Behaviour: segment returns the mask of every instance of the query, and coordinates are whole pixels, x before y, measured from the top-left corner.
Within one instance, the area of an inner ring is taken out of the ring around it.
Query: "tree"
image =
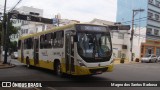
[[[8,36],[11,36],[13,34],[17,34],[18,30],[19,29],[15,27],[11,24],[13,23],[11,21],[9,24],[8,32]],[[0,22],[0,41],[1,39],[2,37],[2,23]],[[0,42],[0,46],[2,43],[2,41],[1,41]]]
[[[18,32],[18,29],[12,25],[12,22],[8,22],[10,23],[6,26],[8,26],[7,30],[8,32],[7,37],[9,38],[10,35],[15,34]],[[7,39],[5,38],[4,37],[2,41],[2,34],[3,36],[2,31],[3,24],[1,22],[0,24],[0,39],[1,37],[0,42],[0,47],[5,39],[6,40],[7,40],[7,43],[5,44],[8,44],[8,48],[12,48],[10,47],[11,45],[9,44],[11,44],[10,40]],[[5,63],[3,64],[7,63],[7,59],[5,59],[3,63]],[[6,18],[6,20],[7,20],[7,19]]]
[[[17,41],[14,41],[10,42],[9,47],[9,51],[12,52],[18,51],[17,50]]]

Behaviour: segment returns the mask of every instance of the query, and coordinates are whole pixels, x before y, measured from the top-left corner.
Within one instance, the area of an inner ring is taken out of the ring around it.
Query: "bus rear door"
[[[73,39],[74,41],[73,36],[69,35],[71,34],[66,34],[65,37],[66,38],[65,43],[65,54],[66,66],[66,70],[67,74],[73,74],[75,72],[74,61],[74,43]]]
[[[34,58],[33,56],[34,60],[34,65],[39,64],[39,40],[40,39],[36,38],[34,40],[34,52],[33,50],[34,54]]]

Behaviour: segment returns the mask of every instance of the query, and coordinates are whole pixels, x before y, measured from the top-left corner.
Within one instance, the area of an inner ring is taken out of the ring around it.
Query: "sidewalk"
[[[140,62],[131,61],[131,63],[129,60],[125,60],[124,63],[120,63],[120,59],[115,59],[114,63],[115,65],[118,64],[129,64],[140,63]]]
[[[11,63],[3,64],[3,62],[4,61],[0,60],[0,69],[9,68],[16,66],[12,64]]]

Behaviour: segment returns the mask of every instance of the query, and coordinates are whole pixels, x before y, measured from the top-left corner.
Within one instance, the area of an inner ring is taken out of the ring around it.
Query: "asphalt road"
[[[13,68],[1,69],[0,70],[0,81],[54,81],[66,82],[72,86],[73,85],[73,87],[64,87],[58,87],[50,88],[50,90],[106,90],[104,89],[113,90],[134,90],[138,90],[136,89],[143,90],[151,90],[149,89],[155,90],[159,90],[160,88],[156,88],[140,87],[142,88],[134,87],[123,87],[119,88],[113,87],[96,87],[96,85],[95,83],[101,81],[160,81],[160,63],[145,63],[127,64],[123,64],[115,65],[115,68],[113,72],[100,74],[100,75],[91,76],[81,77],[77,77],[67,76],[63,78],[61,77],[59,77],[53,74],[53,71],[48,70],[44,69],[35,68],[29,69],[25,67],[26,66],[22,64],[15,60],[11,60],[11,63],[13,63],[17,65],[17,66]],[[82,86],[89,85],[93,83],[94,82],[94,85],[92,85],[89,87],[74,87],[74,86],[77,86],[78,84],[82,84]],[[79,81],[83,82],[81,83],[77,82]],[[46,89],[42,89],[40,90],[44,90]],[[0,90],[2,90],[1,87]],[[57,82],[53,82],[55,83]]]

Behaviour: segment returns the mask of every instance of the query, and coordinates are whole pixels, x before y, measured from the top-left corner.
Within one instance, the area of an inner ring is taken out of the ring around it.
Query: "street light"
[[[134,19],[135,15],[139,12],[143,12],[145,10],[143,9],[135,9],[137,10],[133,10],[132,17],[132,25],[131,36],[130,41],[131,39],[131,50],[130,48],[131,54],[131,61],[133,61],[133,50],[132,52],[133,46],[133,41],[134,29]]]

